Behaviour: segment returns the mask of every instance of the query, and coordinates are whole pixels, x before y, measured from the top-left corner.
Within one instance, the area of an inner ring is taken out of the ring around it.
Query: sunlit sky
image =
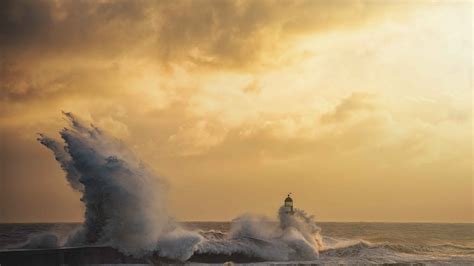
[[[472,89],[472,2],[438,1],[208,1],[0,1],[0,222],[33,222],[82,221],[83,210],[79,193],[70,189],[53,155],[36,141],[38,131],[54,136],[66,125],[60,111],[69,111],[120,138],[145,162],[168,181],[168,200],[171,212],[179,220],[229,220],[242,213],[257,213],[273,216],[288,192],[293,192],[296,207],[315,215],[317,220],[330,221],[474,222],[473,176]]]

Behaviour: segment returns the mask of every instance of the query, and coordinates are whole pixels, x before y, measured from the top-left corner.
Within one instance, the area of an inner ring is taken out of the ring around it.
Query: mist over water
[[[118,249],[123,253],[139,257],[155,253],[170,259],[185,261],[195,254],[222,254],[226,255],[239,254],[263,260],[283,261],[292,260],[313,260],[318,258],[319,250],[323,246],[319,228],[311,217],[301,210],[296,209],[294,215],[287,214],[282,208],[278,212],[278,224],[263,216],[251,215],[243,215],[233,220],[228,235],[221,232],[202,232],[183,229],[171,219],[166,210],[166,188],[165,181],[142,162],[119,140],[111,136],[92,125],[89,126],[70,113],[64,113],[70,125],[59,132],[62,142],[42,134],[38,136],[38,141],[53,152],[54,156],[66,174],[66,178],[72,189],[82,193],[81,200],[85,207],[84,222],[79,229],[70,234],[66,239],[64,244],[58,244],[59,238],[48,234],[36,236],[24,245],[24,248],[37,247],[46,242],[48,247],[62,246],[107,245]]]

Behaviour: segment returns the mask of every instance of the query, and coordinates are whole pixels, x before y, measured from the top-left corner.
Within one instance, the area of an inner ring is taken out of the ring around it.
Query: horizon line
[[[392,223],[405,224],[474,224],[474,221],[456,221],[452,222],[444,221],[347,221],[339,220],[341,221],[331,220],[319,220],[321,221],[316,221],[317,225],[319,223],[389,223],[394,224]],[[6,222],[0,221],[0,224],[55,224],[59,223],[68,224],[82,224],[84,221],[61,221],[51,222],[39,221],[35,222],[29,221],[30,222],[22,221],[11,222],[5,221]],[[203,223],[207,222],[216,223],[229,223],[233,221],[231,220],[179,220],[178,223]]]

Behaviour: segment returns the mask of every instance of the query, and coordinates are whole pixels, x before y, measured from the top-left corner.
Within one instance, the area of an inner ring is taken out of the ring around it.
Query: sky
[[[314,215],[320,221],[465,222],[474,222],[473,174],[472,3],[467,1],[228,1],[207,0],[193,1],[80,1],[8,0],[0,3],[0,222],[81,222],[84,213],[79,194],[70,188],[52,154],[35,140],[39,131],[54,137],[66,124],[60,111],[71,112],[120,138],[147,164],[168,181],[168,205],[177,220],[227,221],[243,213],[258,213],[273,217],[288,193],[292,192],[296,207]]]

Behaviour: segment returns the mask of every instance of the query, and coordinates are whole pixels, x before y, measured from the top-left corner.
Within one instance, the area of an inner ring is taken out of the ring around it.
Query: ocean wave
[[[26,242],[16,245],[9,246],[9,248],[14,249],[40,249],[38,248],[47,249],[56,248],[60,247],[59,238],[56,234],[48,232],[44,232],[42,233],[34,234],[30,236]]]
[[[319,227],[315,227],[307,220],[300,217],[303,213],[292,215],[285,213],[282,207],[279,217],[279,224],[263,216],[249,215],[240,216],[232,221],[229,232],[223,232],[214,230],[206,231],[201,230],[195,231],[189,231],[178,227],[174,230],[162,236],[158,241],[156,249],[160,256],[180,261],[193,260],[209,260],[226,258],[241,261],[287,261],[294,260],[307,261],[316,260],[319,255]]]
[[[358,263],[362,264],[403,263],[414,263],[433,264],[442,263],[469,264],[474,262],[474,256],[472,256],[472,247],[447,243],[435,245],[419,245],[381,242],[383,243],[374,243],[361,239],[347,239],[323,237],[323,242],[325,246],[320,248],[318,255],[313,254],[309,256],[294,246],[290,245],[283,237],[271,239],[261,239],[249,236],[233,236],[226,232],[215,230],[198,230],[192,231],[178,228],[159,240],[155,251],[141,258],[145,260],[162,261],[168,259],[172,261],[182,261],[213,263],[220,263],[228,261],[241,262],[261,262],[270,261],[275,262],[308,261],[325,264],[348,264]],[[30,250],[37,248],[57,248],[58,240],[47,234],[35,234],[27,244],[17,248]],[[452,251],[442,252],[447,249],[456,249],[460,253],[454,253]],[[299,239],[294,234],[294,240]]]
[[[66,179],[72,188],[82,194],[81,201],[85,205],[84,222],[78,230],[69,236],[66,246],[91,245],[109,245],[118,249],[124,253],[138,257],[153,252],[159,237],[175,226],[166,212],[166,186],[164,180],[139,159],[135,155],[123,142],[107,134],[93,125],[87,125],[72,114],[64,113],[70,125],[60,131],[62,141],[40,134],[38,138],[39,142],[52,151],[60,166],[66,174]]]
[[[277,222],[263,216],[255,215],[242,215],[233,220],[228,233],[215,230],[207,231],[196,231],[188,230],[173,221],[166,209],[166,181],[151,170],[128,149],[123,142],[112,137],[95,127],[86,125],[70,113],[64,113],[71,125],[60,132],[62,142],[40,134],[38,140],[51,151],[66,174],[66,178],[72,189],[82,193],[81,201],[85,204],[84,222],[81,227],[67,237],[64,246],[55,234],[45,234],[33,237],[21,247],[25,249],[87,246],[107,246],[117,249],[126,256],[130,255],[136,258],[149,258],[155,256],[181,262],[188,261],[206,261],[210,262],[225,261],[255,262],[260,261],[316,261],[323,260],[343,263],[345,258],[356,258],[368,263],[410,262],[429,259],[434,257],[433,249],[461,249],[457,246],[448,244],[437,247],[428,247],[391,243],[373,243],[360,239],[352,239],[322,238],[318,227],[313,217],[296,208],[291,215],[282,208],[279,209]]]
[[[65,171],[67,180],[72,188],[82,194],[81,200],[85,206],[84,222],[80,228],[68,237],[65,246],[98,245],[110,246],[119,250],[126,255],[137,257],[144,257],[158,252],[159,256],[184,262],[196,254],[217,254],[230,255],[239,253],[261,259],[282,261],[293,260],[317,260],[322,243],[320,235],[320,229],[316,224],[313,217],[296,208],[290,214],[283,207],[278,210],[278,223],[263,216],[255,215],[242,215],[232,221],[230,231],[225,235],[221,232],[195,232],[184,229],[169,216],[166,209],[166,182],[148,167],[121,141],[107,134],[93,125],[87,125],[71,113],[64,113],[69,122],[69,126],[60,131],[61,141],[39,134],[38,141],[52,151],[61,168]],[[54,235],[47,235],[30,240],[29,245],[41,246],[43,242],[47,245],[58,242]]]
[[[439,248],[444,248],[458,250],[465,251],[469,251],[474,252],[474,247],[472,246],[464,246],[450,243],[446,243],[446,244],[435,245],[432,247]]]

